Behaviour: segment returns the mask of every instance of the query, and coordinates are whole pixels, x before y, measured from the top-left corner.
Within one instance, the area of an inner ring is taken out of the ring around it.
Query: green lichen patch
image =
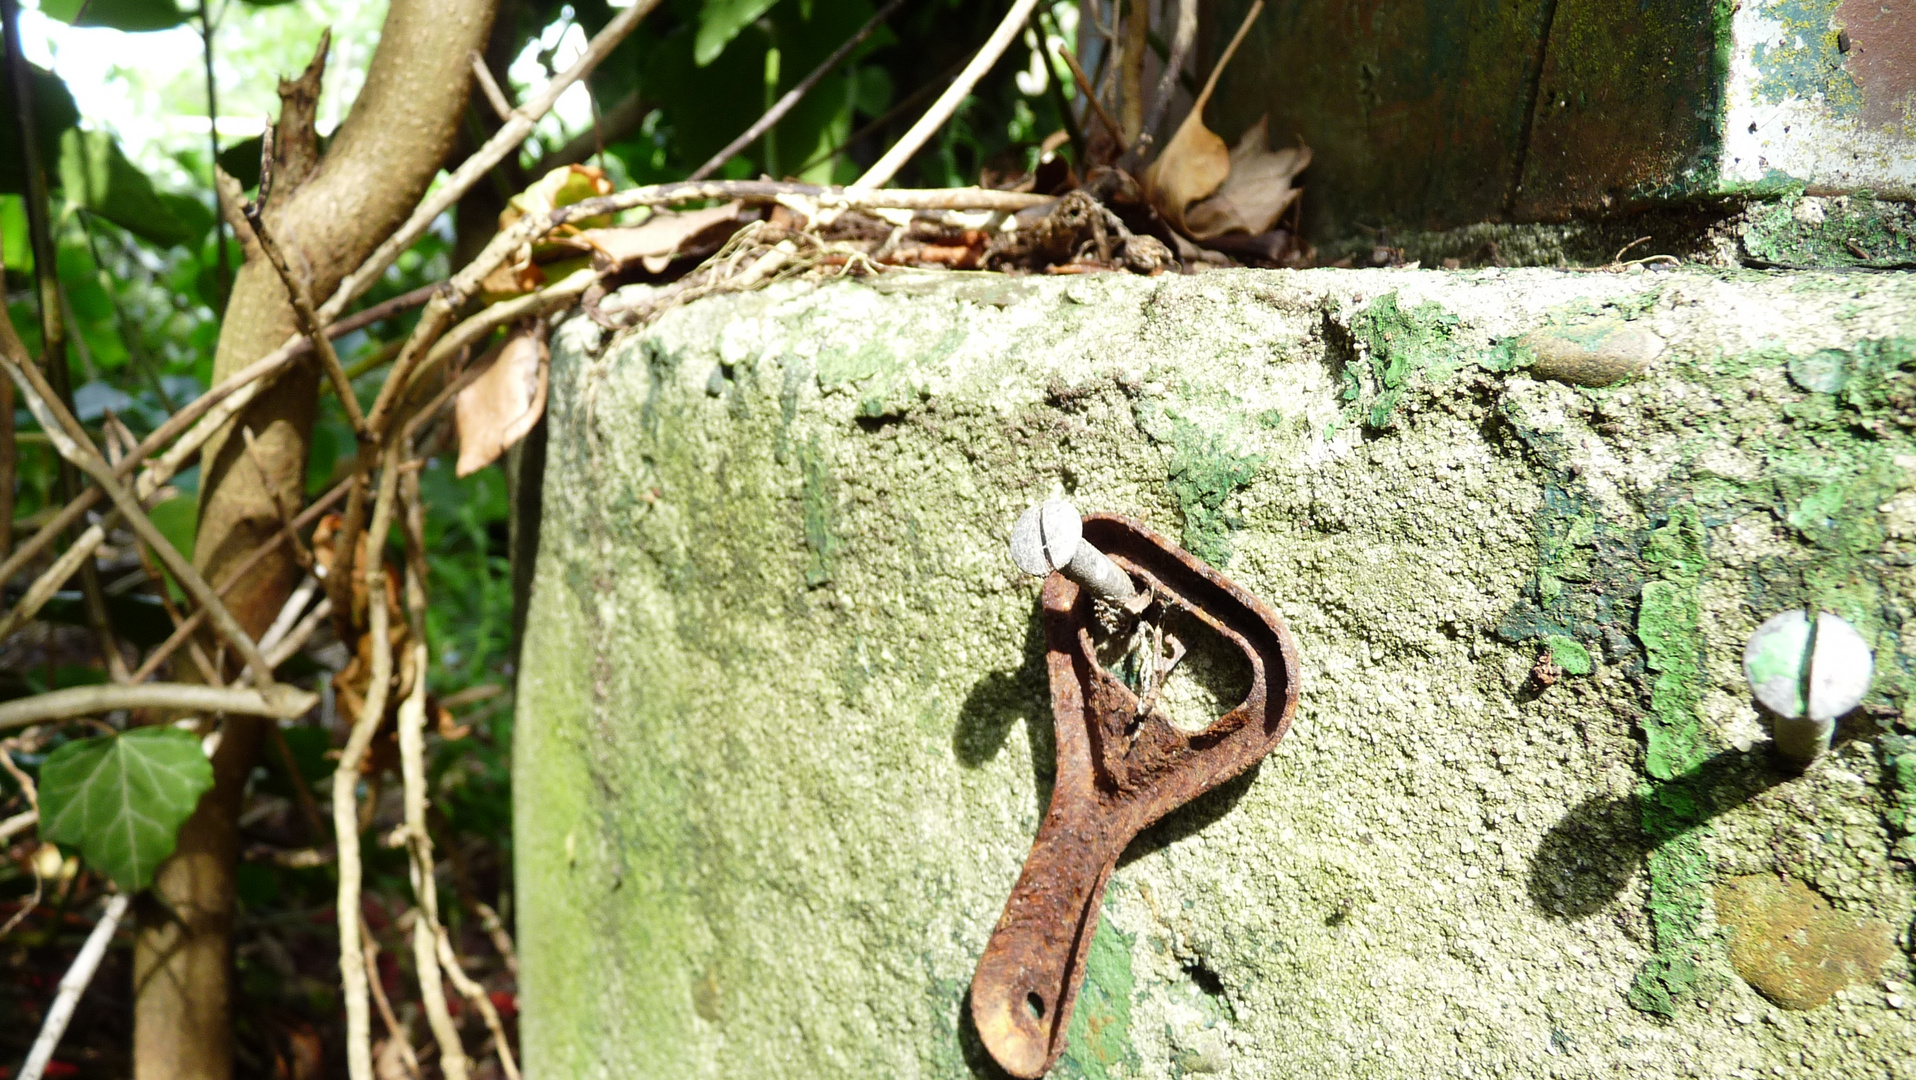
[[[1825,198],[1792,193],[1773,201],[1754,204],[1741,230],[1741,242],[1746,258],[1758,265],[1796,269],[1857,267],[1879,269],[1902,269],[1916,266],[1916,208],[1906,203],[1880,200],[1861,195]]]
[[[1463,348],[1456,339],[1462,325],[1460,319],[1432,300],[1405,311],[1400,305],[1397,291],[1392,291],[1378,298],[1351,317],[1350,330],[1357,349],[1355,358],[1345,367],[1342,397],[1371,429],[1388,427],[1398,402],[1416,378],[1436,382],[1458,369]]]
[[[1545,641],[1552,661],[1563,673],[1575,676],[1589,675],[1593,669],[1593,660],[1588,650],[1574,639],[1563,635],[1549,635]]]
[[[822,458],[817,438],[815,437],[799,454],[802,478],[801,499],[804,532],[812,561],[805,573],[806,585],[816,587],[831,581],[834,559],[840,543],[834,531],[837,495],[837,484],[828,466]]]
[[[1232,553],[1231,534],[1243,522],[1225,510],[1228,499],[1254,479],[1262,457],[1237,453],[1216,435],[1204,432],[1189,424],[1180,424],[1175,454],[1170,464],[1168,481],[1183,518],[1182,546],[1213,566],[1224,567]]]
[[[1114,928],[1109,919],[1100,919],[1085,964],[1083,980],[1067,1030],[1067,1045],[1052,1073],[1064,1080],[1109,1080],[1134,1074],[1139,1062],[1131,1041],[1132,999],[1135,984],[1131,951],[1136,938]]]
[[[1777,22],[1781,31],[1774,40],[1754,42],[1751,58],[1759,75],[1756,88],[1758,99],[1774,105],[1794,100],[1817,101],[1835,116],[1856,116],[1863,105],[1863,91],[1845,67],[1845,56],[1839,45],[1839,20],[1836,13],[1843,0],[1761,0],[1761,14]]]

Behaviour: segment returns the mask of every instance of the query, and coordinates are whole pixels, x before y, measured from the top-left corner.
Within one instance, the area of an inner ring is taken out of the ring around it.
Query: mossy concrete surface
[[[1882,274],[1315,271],[1069,279],[902,274],[704,300],[613,338],[577,317],[555,334],[541,542],[520,680],[514,775],[524,1051],[530,1077],[957,1077],[994,1075],[967,1019],[966,989],[1048,799],[1054,749],[1033,581],[1011,566],[1003,538],[1020,509],[1056,492],[1091,510],[1130,512],[1210,561],[1289,620],[1303,656],[1302,698],[1292,732],[1256,771],[1185,808],[1139,839],[1114,874],[1059,1077],[1916,1077],[1911,954],[1916,707],[1916,279]],[[1800,776],[1775,767],[1739,668],[1748,632],[1791,604],[1838,611],[1874,645],[1877,683],[1828,756]],[[1752,874],[1796,885],[1743,892],[1742,922],[1787,939],[1795,911],[1891,928],[1869,957],[1817,954],[1839,985],[1818,1009],[1779,1008],[1738,976],[1715,897]],[[1634,375],[1594,388],[1532,377],[1537,334],[1582,342],[1624,324],[1638,344]],[[1182,724],[1229,706],[1237,672],[1199,642],[1162,694]]]

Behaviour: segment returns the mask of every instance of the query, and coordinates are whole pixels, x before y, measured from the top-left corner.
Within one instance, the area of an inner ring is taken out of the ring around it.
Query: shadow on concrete
[[[1261,761],[1235,778],[1222,784],[1173,811],[1139,834],[1127,847],[1119,860],[1118,866],[1126,866],[1138,859],[1193,836],[1229,813],[1250,789],[1262,765]]]
[[[1629,796],[1595,796],[1577,805],[1548,831],[1532,858],[1527,891],[1532,902],[1544,913],[1562,919],[1579,919],[1592,915],[1614,900],[1659,841],[1645,830],[1644,807],[1662,807],[1671,820],[1687,820],[1691,829],[1800,774],[1779,766],[1765,748],[1749,752],[1731,751],[1712,756],[1692,771],[1669,780],[1650,780]]]
[[[1047,774],[1055,767],[1055,753],[1051,752],[1051,709],[1044,636],[1040,622],[1035,615],[1028,623],[1020,667],[1011,671],[991,671],[975,683],[962,704],[952,734],[953,754],[962,766],[976,768],[994,759],[1003,747],[1012,726],[1023,718],[1031,732],[1035,759],[1039,743],[1038,730],[1043,729],[1046,752],[1043,756]]]

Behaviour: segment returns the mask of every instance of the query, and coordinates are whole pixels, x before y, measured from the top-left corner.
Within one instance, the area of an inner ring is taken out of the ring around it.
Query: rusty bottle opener
[[[1026,862],[978,966],[971,989],[971,1012],[982,1041],[999,1065],[1017,1078],[1041,1078],[1061,1053],[1106,885],[1118,858],[1135,835],[1179,806],[1245,771],[1275,746],[1293,721],[1299,670],[1296,647],[1285,624],[1270,608],[1174,544],[1126,516],[1086,515],[1082,535],[1166,606],[1189,613],[1243,651],[1251,666],[1251,691],[1242,703],[1198,733],[1180,731],[1155,707],[1140,715],[1138,696],[1096,662],[1092,597],[1060,572],[1048,575],[1041,598],[1056,732],[1057,772],[1051,802]]]

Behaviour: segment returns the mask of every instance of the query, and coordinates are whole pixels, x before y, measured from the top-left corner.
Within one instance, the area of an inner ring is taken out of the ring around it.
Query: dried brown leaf
[[[1202,115],[1219,79],[1265,4],[1262,0],[1254,1],[1175,133],[1141,178],[1141,187],[1158,214],[1176,230],[1188,232],[1185,215],[1192,204],[1217,192],[1232,171],[1231,151],[1223,139],[1204,125]]]
[[[1200,99],[1141,179],[1145,195],[1164,220],[1180,231],[1188,231],[1185,222],[1186,208],[1218,190],[1231,172],[1231,156],[1227,143],[1203,124],[1201,116],[1204,100]]]
[[[1239,140],[1229,153],[1229,174],[1214,193],[1185,209],[1183,221],[1186,232],[1195,239],[1206,240],[1228,233],[1262,234],[1270,231],[1283,212],[1299,194],[1291,181],[1311,162],[1311,149],[1301,145],[1273,151],[1268,148],[1267,118],[1261,117]]]
[[[648,273],[661,273],[676,255],[690,249],[722,242],[744,222],[741,202],[734,201],[723,205],[689,212],[660,211],[637,226],[587,229],[570,239],[593,251],[596,266],[603,270],[620,268],[640,261]]]
[[[536,424],[544,409],[547,387],[548,353],[542,329],[523,329],[515,331],[500,349],[494,362],[455,398],[455,420],[460,446],[456,475],[462,478],[495,461],[502,452],[520,439]]]

